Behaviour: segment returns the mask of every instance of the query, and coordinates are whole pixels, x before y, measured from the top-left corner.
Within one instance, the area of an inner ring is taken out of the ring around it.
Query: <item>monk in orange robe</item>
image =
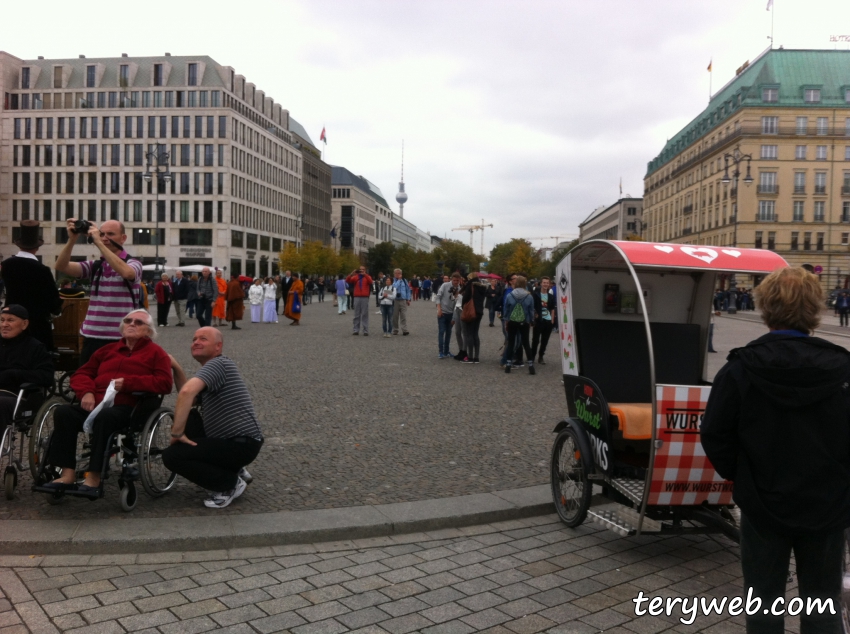
[[[304,285],[299,278],[299,273],[293,273],[293,279],[288,293],[284,312],[284,316],[292,320],[290,325],[295,326],[300,325],[301,311],[301,307],[303,303]],[[296,296],[298,301],[297,312],[292,311]]]
[[[213,323],[214,326],[224,326],[226,317],[226,307],[227,283],[222,274],[221,270],[217,269],[215,274],[218,288],[218,296],[212,311]]]

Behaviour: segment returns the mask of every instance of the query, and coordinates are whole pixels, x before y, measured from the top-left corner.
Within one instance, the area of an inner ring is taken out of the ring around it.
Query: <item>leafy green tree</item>
[[[471,270],[478,270],[480,259],[469,246],[459,241],[453,240],[443,240],[439,247],[436,248],[433,253],[436,261],[444,261],[444,272],[449,273],[460,270],[469,266]]]
[[[376,275],[380,272],[389,273],[392,266],[396,247],[389,241],[379,243],[369,249],[366,255],[366,264],[371,275]]]
[[[508,242],[496,245],[491,252],[488,267],[488,272],[495,273],[502,276],[512,273],[522,272],[529,276],[535,277],[540,260],[539,256],[528,240],[516,238]]]
[[[287,270],[294,271],[300,271],[301,263],[300,251],[295,243],[286,242],[283,249],[280,253],[279,257],[280,269],[281,273]]]

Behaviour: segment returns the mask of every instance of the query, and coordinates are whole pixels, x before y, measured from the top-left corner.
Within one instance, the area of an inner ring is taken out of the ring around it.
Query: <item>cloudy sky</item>
[[[733,77],[735,69],[767,48],[772,19],[765,0],[595,0],[591,1],[421,0],[298,0],[115,3],[84,0],[72,4],[42,0],[36,3],[6,3],[3,23],[27,26],[5,30],[0,47],[21,58],[131,55],[205,54],[235,69],[289,110],[305,126],[316,144],[323,125],[328,131],[327,159],[377,183],[395,210],[403,138],[405,143],[405,180],[410,198],[404,215],[430,233],[466,240],[470,234],[451,230],[463,224],[494,223],[485,235],[485,250],[512,237],[531,237],[537,246],[555,243],[538,237],[577,233],[577,226],[594,208],[616,201],[622,177],[623,193],[641,197],[646,164],[667,140],[706,106],[709,92],[708,62],[713,59],[713,87],[715,91]],[[834,48],[829,35],[850,35],[850,3],[845,0],[774,0],[775,42],[788,48]],[[33,21],[34,8],[45,18]]]

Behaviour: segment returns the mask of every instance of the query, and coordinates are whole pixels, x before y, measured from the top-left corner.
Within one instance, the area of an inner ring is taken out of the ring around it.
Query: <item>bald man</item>
[[[68,241],[61,250],[55,264],[55,270],[77,278],[88,278],[91,282],[91,292],[89,308],[80,332],[84,339],[79,365],[85,364],[97,349],[121,339],[120,328],[122,317],[141,305],[141,293],[142,263],[128,255],[123,246],[127,239],[124,225],[116,220],[106,221],[99,227],[90,221],[87,232],[90,242],[97,247],[102,256],[97,260],[78,262],[70,261],[73,248],[80,235],[73,229],[77,219],[69,218],[67,222]]]
[[[235,363],[230,359],[222,355],[223,337],[220,331],[212,327],[201,327],[194,333],[191,350],[193,358],[203,366],[188,381],[180,365],[173,361],[175,381],[179,390],[172,429],[170,447],[163,452],[163,462],[167,468],[212,493],[203,503],[209,508],[225,508],[243,493],[252,479],[245,466],[254,461],[263,444],[263,437],[249,393]],[[196,403],[200,405],[200,412],[192,407]]]

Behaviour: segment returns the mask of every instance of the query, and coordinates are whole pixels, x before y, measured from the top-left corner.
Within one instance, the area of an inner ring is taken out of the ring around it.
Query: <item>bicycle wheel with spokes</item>
[[[176,474],[168,469],[163,463],[162,454],[170,445],[173,420],[173,411],[168,408],[159,408],[150,417],[145,425],[141,436],[140,459],[142,485],[147,493],[153,497],[159,497],[172,488],[176,478]]]
[[[559,518],[569,527],[578,526],[585,520],[592,496],[592,485],[588,477],[593,468],[589,446],[584,430],[576,426],[569,424],[559,432],[552,449],[551,466],[551,483],[553,499]]]
[[[38,480],[40,467],[45,458],[49,439],[54,427],[54,415],[56,410],[62,403],[57,400],[51,400],[44,403],[37,413],[30,431],[28,454],[29,468],[34,481]]]

